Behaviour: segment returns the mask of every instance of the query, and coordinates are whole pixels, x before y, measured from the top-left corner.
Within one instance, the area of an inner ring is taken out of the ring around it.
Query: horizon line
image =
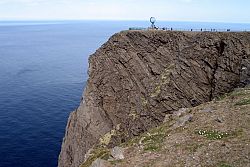
[[[73,21],[71,22],[78,21],[115,21],[119,22],[130,21],[148,21],[149,23],[149,18],[148,20],[142,19],[109,19],[5,19],[1,20],[0,18],[0,22],[23,22],[27,21],[34,22],[41,22],[45,21],[49,22],[53,22],[57,21],[58,22],[62,22],[66,21],[68,22]],[[250,24],[250,22],[230,22],[210,21],[194,21],[188,20],[190,21],[173,20],[162,20],[160,19],[156,21],[159,22],[187,22],[204,23],[215,23],[232,24]]]

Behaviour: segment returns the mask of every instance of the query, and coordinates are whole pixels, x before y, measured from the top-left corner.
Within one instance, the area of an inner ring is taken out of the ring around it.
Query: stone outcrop
[[[71,113],[67,124],[65,137],[63,141],[62,148],[59,158],[59,167],[77,167],[84,161],[84,157],[87,151],[94,145],[100,142],[111,147],[126,141],[132,137],[137,136],[151,128],[155,127],[164,121],[165,115],[181,108],[187,108],[201,104],[232,90],[236,87],[245,85],[250,82],[250,32],[237,33],[229,32],[222,33],[218,32],[204,32],[200,33],[194,32],[145,31],[125,31],[114,35],[99,49],[89,58],[89,78],[83,96],[81,103],[77,110]]]

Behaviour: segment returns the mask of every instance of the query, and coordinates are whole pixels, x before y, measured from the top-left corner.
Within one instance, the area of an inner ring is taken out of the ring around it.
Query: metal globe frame
[[[155,27],[156,18],[155,17],[151,17],[150,20],[151,24],[151,28],[154,29]]]

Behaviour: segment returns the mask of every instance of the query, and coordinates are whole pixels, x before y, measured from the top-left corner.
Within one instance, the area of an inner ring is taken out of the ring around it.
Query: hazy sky
[[[154,16],[159,20],[182,21],[198,21],[221,22],[235,22],[250,23],[250,0],[0,0],[0,20],[52,20],[61,19],[66,20],[70,19],[113,20],[148,20],[149,16]]]

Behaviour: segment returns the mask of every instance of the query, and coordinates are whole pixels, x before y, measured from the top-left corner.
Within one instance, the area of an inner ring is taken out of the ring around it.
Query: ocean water
[[[0,24],[0,167],[53,167],[57,166],[58,157],[69,113],[75,109],[79,104],[82,92],[87,79],[88,57],[99,47],[113,34],[122,30],[126,30],[130,27],[146,27],[151,25],[145,21],[45,21],[41,22],[37,21],[2,21]],[[157,25],[163,27],[169,27],[186,29],[197,28],[211,28],[224,29],[229,28],[236,31],[243,30],[250,30],[250,24],[208,23],[175,22],[158,22]]]

